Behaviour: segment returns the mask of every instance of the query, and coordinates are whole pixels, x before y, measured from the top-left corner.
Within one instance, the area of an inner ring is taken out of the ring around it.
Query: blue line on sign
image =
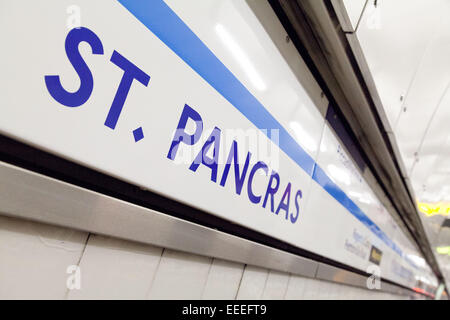
[[[402,251],[326,174],[303,149],[287,131],[250,92],[245,87],[178,16],[163,0],[142,1],[138,0],[117,0],[156,36],[237,109],[251,122],[271,139],[268,129],[279,129],[279,141],[273,140],[278,146],[325,190],[387,245],[403,257]]]

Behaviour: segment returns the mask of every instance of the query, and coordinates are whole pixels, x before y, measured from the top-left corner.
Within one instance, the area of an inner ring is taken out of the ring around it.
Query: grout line
[[[425,59],[426,56],[430,49],[431,45],[435,38],[437,38],[437,34],[436,27],[433,33],[430,37],[424,49],[420,59],[413,74],[411,79],[408,84],[406,91],[403,96],[403,101],[402,101],[400,109],[395,121],[394,126],[392,130],[395,134],[397,131],[398,125],[400,121],[401,115],[402,115],[404,111],[403,110],[405,106],[406,100],[415,82],[417,76],[424,63]],[[440,27],[442,24],[442,18],[441,18],[438,24]]]
[[[246,264],[245,263],[243,270],[242,268],[242,272],[238,287],[236,293],[234,300],[237,300],[237,297],[241,287],[243,277],[246,269],[248,265]]]
[[[77,262],[78,269],[79,267],[80,269],[81,262],[86,250],[88,243],[89,240],[92,234],[92,233],[89,232],[86,238],[83,249]],[[68,288],[66,288],[66,292],[64,296],[64,300],[68,300],[68,297],[71,290]]]
[[[149,287],[146,294],[144,298],[145,300],[149,300],[149,298],[148,298],[155,280],[157,273],[158,273],[162,258],[164,253],[166,249],[164,248],[162,248],[159,260],[154,272],[153,276],[149,285]]]
[[[282,300],[286,300],[286,297],[290,283],[293,275],[290,273],[289,272],[289,276],[285,291],[283,295],[283,296]]]
[[[211,271],[213,263],[215,260],[215,258],[211,257],[211,261],[208,271],[206,279],[203,287],[202,292],[200,297],[202,297],[199,299],[203,299],[204,293],[206,289],[207,284],[209,280],[209,278]]]
[[[408,177],[411,177],[415,167],[417,163],[418,158],[422,150],[423,146],[424,143],[430,129],[432,123],[435,118],[436,115],[441,106],[443,101],[449,90],[450,86],[450,81],[449,81],[446,86],[430,118],[428,121],[427,125],[423,134],[419,145],[416,152],[417,156],[412,166],[408,175]]]
[[[259,298],[261,300],[263,297],[267,284],[270,272],[272,271],[268,269],[266,269],[267,271],[266,277],[263,289],[261,294]]]
[[[356,33],[359,27],[361,21],[366,9],[367,5],[370,0],[366,0],[366,1],[362,10],[359,18],[356,25],[354,32],[351,33]]]

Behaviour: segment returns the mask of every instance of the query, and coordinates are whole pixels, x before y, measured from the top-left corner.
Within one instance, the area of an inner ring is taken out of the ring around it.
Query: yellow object
[[[431,203],[417,202],[418,207],[420,212],[424,213],[427,216],[432,216],[437,215],[448,216],[450,211],[450,202],[443,202]]]
[[[450,256],[450,246],[446,246],[448,247],[437,247],[436,250],[438,254],[442,254],[444,255],[446,254]]]

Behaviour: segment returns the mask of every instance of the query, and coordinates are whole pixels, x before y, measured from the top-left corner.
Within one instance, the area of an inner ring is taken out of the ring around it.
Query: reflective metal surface
[[[333,6],[339,20],[341,24],[343,31],[348,32],[353,32],[357,30],[363,12],[367,4],[368,0],[330,0]]]
[[[391,129],[390,138],[398,144],[397,157],[402,160],[402,169],[404,177],[414,191],[418,211],[435,255],[449,287],[450,269],[450,260],[446,250],[450,245],[450,231],[445,222],[449,220],[450,202],[449,164],[450,133],[448,129],[450,96],[450,65],[448,61],[450,32],[448,16],[450,9],[449,1],[439,0],[422,1],[418,0],[404,0],[400,1],[381,1],[368,3],[356,33],[347,36],[363,73],[372,95],[379,96],[382,107],[388,118]]]
[[[390,134],[388,116],[384,115],[383,108],[371,94],[371,90],[363,80],[362,71],[355,62],[355,57],[351,52],[350,42],[341,27],[337,16],[332,6],[327,6],[326,2],[309,0],[292,2],[288,1],[278,1],[300,40],[310,54],[313,61],[344,116],[358,140],[363,151],[372,164],[373,170],[378,182],[384,186],[384,190],[390,198],[395,209],[390,213],[405,222],[403,231],[417,242],[417,247],[426,257],[428,263],[438,277],[442,277],[441,272],[430,247],[429,242],[416,209],[414,194],[401,166],[401,161],[393,151],[396,147]],[[364,15],[368,10],[369,1],[364,10]],[[357,30],[361,30],[361,24]]]
[[[3,214],[64,226],[100,234],[104,234],[172,249],[244,263],[309,277],[314,277],[317,267],[317,262],[291,254],[173,217],[119,200],[13,166],[0,162],[0,207]]]
[[[341,283],[366,288],[366,277],[357,274],[295,255],[218,231],[110,197],[41,175],[0,161],[0,206],[3,214],[72,228],[121,238],[206,256],[213,257],[249,264],[302,276]],[[381,290],[398,294],[406,294],[399,287],[383,283]]]
[[[349,284],[354,286],[365,287],[367,278],[363,276],[354,273],[321,263],[319,263],[316,276],[319,279],[331,281],[341,283]]]

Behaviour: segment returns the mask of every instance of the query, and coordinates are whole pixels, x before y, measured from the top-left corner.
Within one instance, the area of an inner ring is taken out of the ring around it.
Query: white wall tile
[[[294,275],[291,275],[288,284],[285,296],[285,299],[290,300],[298,300],[303,299],[305,287],[306,287],[307,278],[302,277]]]
[[[302,299],[316,299],[318,288],[319,290],[317,280],[308,278],[305,278],[305,285]]]
[[[68,266],[78,264],[87,239],[87,233],[8,217],[0,216],[0,299],[64,299],[67,291],[66,281],[70,275],[66,273]]]
[[[343,286],[340,292],[340,298],[338,299],[346,300],[350,300],[357,299],[357,298],[359,295],[359,290],[361,289],[351,286],[343,285]]]
[[[289,278],[289,274],[271,270],[268,275],[263,294],[261,299],[275,300],[279,300],[284,299],[286,292],[288,284]]]
[[[335,288],[334,284],[327,281],[323,281],[319,280],[321,281],[316,281],[316,285],[317,289],[315,292],[315,299],[326,300],[332,299],[332,290],[333,292]]]
[[[68,297],[70,299],[145,299],[161,258],[162,249],[153,246],[107,237],[95,235],[91,235],[88,242],[80,264],[81,278],[81,290],[71,290]]]
[[[343,0],[344,5],[350,20],[350,21],[354,31],[356,28],[361,15],[362,15],[366,0]]]
[[[261,299],[263,292],[268,276],[268,270],[261,268],[247,265],[244,272],[239,289],[237,297],[238,300],[242,300]]]
[[[253,266],[246,266],[242,264],[169,250],[152,246],[103,236],[91,235],[86,245],[88,233],[7,217],[0,215],[0,299],[141,299],[146,297],[152,299],[326,299],[407,299],[408,297],[297,276]],[[66,284],[69,274],[66,273],[67,266],[79,264],[81,272],[81,289],[68,291]]]
[[[201,299],[228,299],[232,300],[236,298],[240,282],[242,278],[244,270],[244,264],[235,263],[219,259],[214,259],[210,270],[205,288]]]
[[[326,298],[333,300],[338,300],[341,294],[342,288],[342,287],[340,284],[336,283],[331,283],[330,290],[328,290],[328,297]]]
[[[148,296],[149,299],[200,299],[204,290],[212,262],[211,258],[165,249],[163,254],[150,290]]]

